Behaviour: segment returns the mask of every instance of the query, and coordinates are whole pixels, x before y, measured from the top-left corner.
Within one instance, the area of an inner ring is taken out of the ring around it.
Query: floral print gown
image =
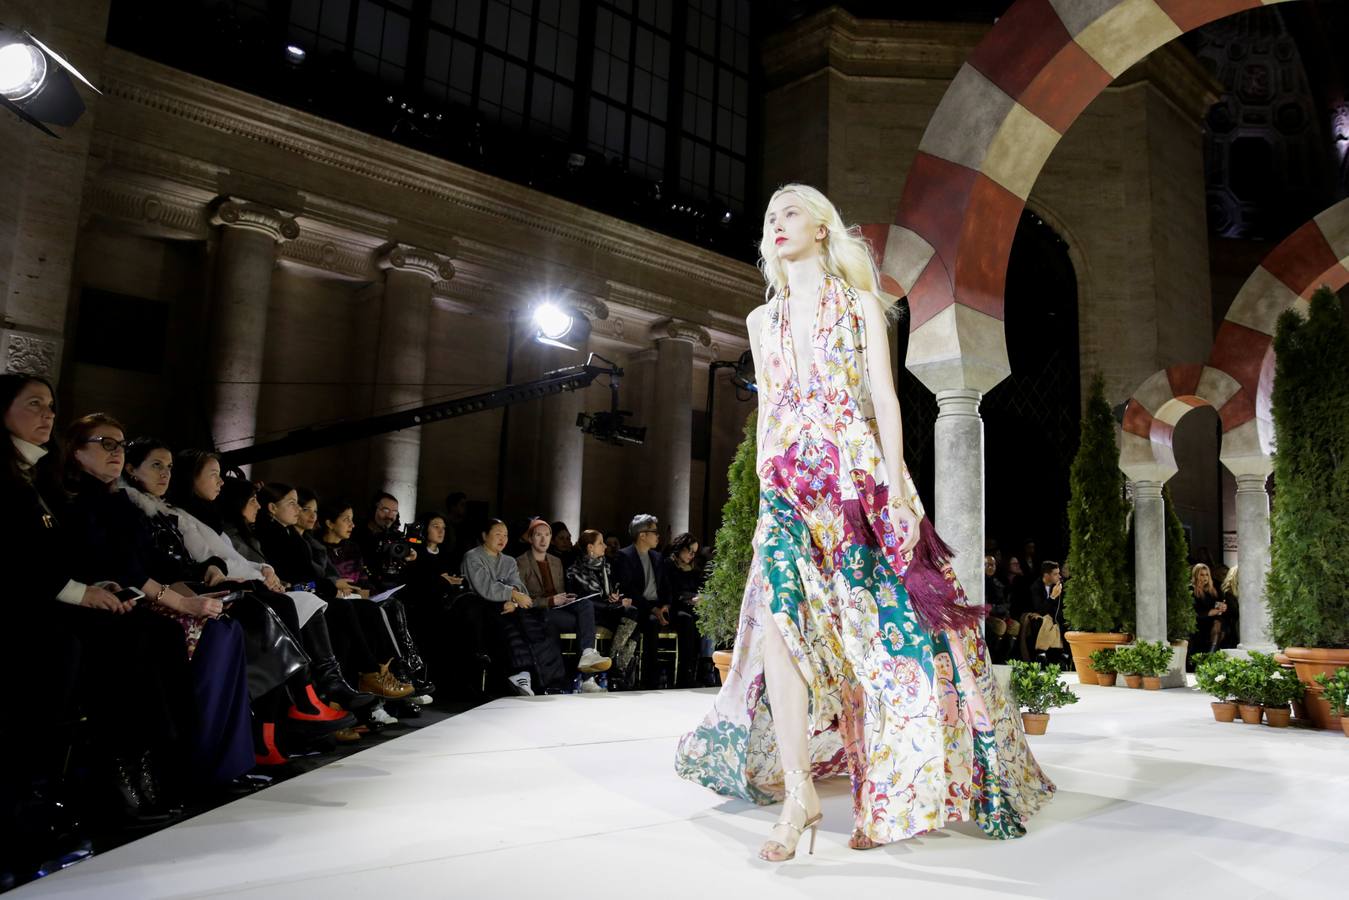
[[[764,680],[763,629],[778,629],[809,688],[812,769],[815,777],[849,774],[856,828],[877,843],[897,840],[971,818],[992,838],[1024,835],[1024,820],[1053,795],[1054,785],[1044,776],[1028,748],[1018,713],[995,681],[984,640],[975,629],[928,633],[910,606],[904,583],[908,563],[887,508],[890,490],[865,375],[866,322],[856,293],[840,280],[827,276],[816,311],[808,377],[798,373],[785,294],[770,302],[760,338],[765,370],[759,373],[759,451],[760,503],[752,566],[742,605],[731,671],[705,720],[678,743],[677,774],[724,794],[767,805],[783,797],[783,778]],[[901,489],[921,513],[915,487],[906,469]]]

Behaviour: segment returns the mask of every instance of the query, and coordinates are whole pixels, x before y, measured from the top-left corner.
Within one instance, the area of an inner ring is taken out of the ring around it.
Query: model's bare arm
[[[759,342],[766,305],[757,307],[749,313],[746,321],[750,348],[755,372],[756,384],[760,383],[763,377],[762,358]],[[766,418],[762,390],[756,392],[758,397],[756,427],[756,472],[762,462],[762,455],[764,448],[763,436]]]
[[[860,297],[866,330],[865,365],[890,491],[890,504],[898,524],[906,522],[908,535],[902,546],[903,551],[911,549],[918,537],[918,516],[910,505],[903,473],[903,436],[901,410],[894,383],[887,319],[879,298],[872,294],[862,293]]]

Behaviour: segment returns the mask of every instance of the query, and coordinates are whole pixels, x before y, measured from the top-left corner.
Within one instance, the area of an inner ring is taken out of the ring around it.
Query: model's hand
[[[910,553],[919,541],[921,517],[906,503],[897,499],[890,501],[889,510],[893,526],[900,541],[900,553]]]

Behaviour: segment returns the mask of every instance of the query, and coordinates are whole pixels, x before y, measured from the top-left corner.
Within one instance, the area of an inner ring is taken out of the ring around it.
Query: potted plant
[[[1224,653],[1197,654],[1195,672],[1197,686],[1201,691],[1215,698],[1211,705],[1216,722],[1232,723],[1236,716],[1237,708],[1234,701],[1229,676],[1232,666],[1233,659]]]
[[[1349,735],[1349,716],[1346,716],[1346,709],[1349,705],[1349,668],[1341,668],[1332,674],[1322,673],[1316,677],[1316,682],[1320,690],[1321,696],[1328,704],[1334,716],[1338,717],[1340,726],[1347,738]]]
[[[1136,646],[1131,645],[1116,647],[1113,659],[1117,670],[1124,678],[1126,687],[1137,689],[1141,687],[1142,681],[1142,676],[1140,671],[1141,661],[1138,655]]]
[[[1262,705],[1266,682],[1270,675],[1269,671],[1256,660],[1253,653],[1251,659],[1233,659],[1229,673],[1232,694],[1236,700],[1238,713],[1244,724],[1260,724],[1263,710]]]
[[[1271,727],[1288,727],[1291,716],[1290,703],[1303,696],[1305,688],[1294,672],[1279,665],[1270,673],[1263,686],[1261,698],[1264,709],[1265,724]]]
[[[1070,544],[1066,563],[1073,575],[1072,586],[1065,591],[1063,611],[1069,630],[1066,635],[1081,684],[1097,683],[1090,655],[1096,650],[1128,642],[1133,614],[1132,586],[1129,579],[1126,534],[1127,507],[1124,496],[1124,477],[1120,470],[1115,421],[1106,397],[1103,376],[1094,374],[1081,424],[1079,448],[1070,469],[1070,497],[1068,509]]]
[[[1343,576],[1349,568],[1349,491],[1344,488],[1349,446],[1349,379],[1326,375],[1349,369],[1349,332],[1337,297],[1324,286],[1311,297],[1306,318],[1291,308],[1279,317],[1274,340],[1276,370],[1271,399],[1276,447],[1273,470],[1276,486],[1271,515],[1271,556],[1266,590],[1273,638],[1292,662],[1307,691],[1305,703],[1314,723],[1323,728],[1334,727],[1333,717],[1316,675],[1333,673],[1349,664],[1349,580]]]
[[[1136,660],[1134,664],[1141,679],[1143,688],[1149,690],[1159,690],[1161,686],[1161,677],[1169,670],[1174,651],[1167,643],[1159,642],[1139,642],[1133,648]]]
[[[1117,651],[1111,646],[1093,651],[1090,656],[1090,664],[1097,677],[1097,683],[1101,686],[1115,686],[1117,679],[1117,672],[1114,657]]]
[[[1077,702],[1078,698],[1060,679],[1061,668],[1056,664],[1043,665],[1038,663],[1013,660],[1011,664],[1010,685],[1012,695],[1023,710],[1022,715],[1024,729],[1026,734],[1041,735],[1045,733],[1049,718],[1049,710]]]
[[[744,437],[728,470],[729,494],[723,508],[721,524],[716,533],[714,552],[696,613],[699,632],[718,648],[713,654],[714,662],[720,673],[722,682],[726,681],[733,656],[729,650],[735,638],[745,589],[753,558],[753,536],[757,525],[759,498],[759,481],[755,466],[757,457],[756,434],[757,412],[751,412],[744,427]]]

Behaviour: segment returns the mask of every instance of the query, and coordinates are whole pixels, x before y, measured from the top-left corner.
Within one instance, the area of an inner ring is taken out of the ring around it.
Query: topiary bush
[[[750,414],[744,428],[744,437],[728,470],[729,494],[722,512],[722,521],[716,533],[713,556],[696,613],[699,632],[722,649],[734,642],[743,597],[753,557],[753,539],[759,512],[759,481],[756,469],[757,456],[756,411]]]
[[[1136,674],[1148,677],[1159,677],[1166,674],[1169,669],[1174,652],[1174,648],[1163,642],[1139,642],[1132,649],[1136,671],[1128,674]]]
[[[1093,670],[1099,673],[1108,675],[1117,673],[1115,658],[1116,648],[1108,647],[1093,651],[1090,655],[1090,663]]]
[[[1116,648],[1113,659],[1116,672],[1123,675],[1141,675],[1140,669],[1141,661],[1135,646],[1121,646]]]
[[[1277,359],[1272,404],[1276,441],[1274,460],[1275,489],[1271,518],[1271,555],[1266,590],[1273,638],[1279,646],[1349,648],[1349,524],[1349,377],[1349,332],[1338,298],[1324,285],[1312,296],[1307,319],[1290,309],[1279,317],[1273,344]]]
[[[1089,632],[1132,631],[1133,607],[1126,539],[1126,505],[1123,491],[1125,478],[1119,468],[1119,454],[1115,436],[1116,424],[1105,396],[1104,379],[1099,373],[1093,376],[1080,431],[1080,445],[1070,470],[1070,497],[1068,511],[1070,542],[1067,563],[1072,575],[1072,587],[1065,592],[1063,616],[1071,629]]]

